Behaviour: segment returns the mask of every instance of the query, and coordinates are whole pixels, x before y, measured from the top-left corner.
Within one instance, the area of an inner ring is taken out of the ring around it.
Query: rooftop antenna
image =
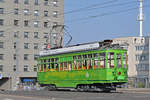
[[[143,0],[139,0],[140,4],[139,9],[139,13],[138,20],[140,24],[140,37],[144,36],[143,35],[143,19],[144,21],[143,14]]]

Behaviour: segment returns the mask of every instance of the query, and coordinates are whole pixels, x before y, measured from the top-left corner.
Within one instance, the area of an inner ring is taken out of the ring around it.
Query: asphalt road
[[[134,90],[130,91],[126,90],[126,91],[121,90],[118,92],[109,93],[95,92],[79,92],[63,91],[47,91],[41,90],[39,91],[0,91],[0,100],[150,100],[150,92],[148,91],[140,91],[142,92],[138,91],[139,92],[135,91],[134,93]]]
[[[40,98],[32,97],[24,96],[12,95],[4,94],[0,94],[0,100],[52,100],[54,99],[50,99]]]

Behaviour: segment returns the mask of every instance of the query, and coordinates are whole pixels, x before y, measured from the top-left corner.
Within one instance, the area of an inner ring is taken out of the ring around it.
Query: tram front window
[[[127,66],[127,53],[123,53],[123,68],[126,68]]]
[[[121,54],[117,54],[117,67],[120,68],[121,68]]]

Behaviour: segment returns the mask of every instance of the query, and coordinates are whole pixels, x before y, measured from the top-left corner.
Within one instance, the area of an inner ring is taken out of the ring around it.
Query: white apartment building
[[[17,85],[21,83],[28,82],[26,81],[32,82],[36,81],[36,64],[37,64],[36,60],[38,56],[40,50],[42,50],[42,46],[47,44],[47,43],[51,41],[51,47],[55,47],[56,45],[63,46],[63,39],[64,35],[63,32],[60,32],[60,28],[57,28],[58,25],[59,27],[64,25],[64,0],[0,0],[0,89],[15,89],[19,86]]]
[[[129,86],[136,87],[149,87],[150,83],[150,58],[149,60],[150,56],[150,37],[122,37],[124,38],[119,38],[113,39],[113,42],[116,43],[122,44],[127,43],[128,45],[128,65],[129,63],[128,70],[129,82]]]

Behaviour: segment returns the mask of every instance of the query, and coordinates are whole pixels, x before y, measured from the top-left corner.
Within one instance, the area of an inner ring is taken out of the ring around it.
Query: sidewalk
[[[120,92],[130,92],[135,93],[133,92],[138,93],[136,92],[143,93],[150,93],[150,88],[117,88],[117,91]]]

